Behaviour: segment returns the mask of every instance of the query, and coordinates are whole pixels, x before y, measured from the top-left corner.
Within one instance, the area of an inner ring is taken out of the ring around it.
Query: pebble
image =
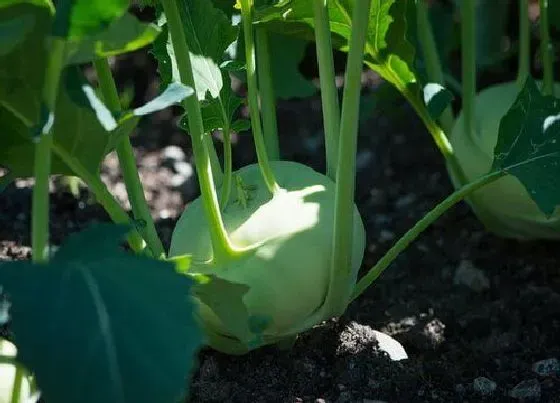
[[[408,194],[397,199],[395,203],[395,208],[400,209],[407,207],[415,202],[417,198],[416,195],[412,194]]]
[[[353,321],[341,334],[340,337],[341,344],[339,350],[346,352],[357,353],[366,346],[367,346],[369,341],[376,341],[378,349],[386,353],[392,361],[398,361],[408,359],[408,356],[402,344],[387,334],[374,330],[370,327],[365,325],[361,325]]]
[[[174,145],[172,145],[165,147],[162,151],[162,157],[164,160],[179,161],[183,161],[187,158],[183,150],[179,147]]]
[[[490,281],[482,270],[476,267],[468,260],[462,260],[456,270],[453,282],[456,285],[462,285],[466,286],[472,290],[476,292],[481,292],[490,288]]]
[[[473,380],[473,387],[475,391],[476,392],[484,396],[488,396],[492,394],[497,388],[497,383],[485,377],[479,377]]]
[[[509,392],[509,396],[515,399],[525,399],[536,400],[540,399],[541,393],[541,387],[539,381],[536,379],[532,379],[523,381],[518,384]]]
[[[191,164],[187,162],[183,161],[177,161],[173,164],[173,168],[176,173],[181,175],[185,177],[187,180],[194,174],[194,170]]]
[[[357,171],[361,171],[367,168],[371,163],[374,158],[374,156],[372,152],[368,150],[359,151],[356,157],[356,169]]]
[[[532,370],[539,375],[544,377],[555,376],[560,376],[560,361],[556,358],[551,358],[535,362],[532,367]]]

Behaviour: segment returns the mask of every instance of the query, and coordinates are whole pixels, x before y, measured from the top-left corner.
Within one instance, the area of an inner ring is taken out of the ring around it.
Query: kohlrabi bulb
[[[520,239],[560,239],[560,211],[556,210],[551,218],[547,218],[539,209],[521,182],[515,176],[507,175],[473,193],[470,198],[471,206],[477,216],[489,230],[501,236]],[[475,133],[469,134],[465,132],[463,111],[457,117],[450,139],[457,159],[468,181],[472,181],[489,172],[493,162],[493,154],[498,138],[500,121],[514,103],[519,93],[519,87],[514,81],[485,88],[476,97],[476,112]],[[450,170],[451,177],[457,187],[458,181]],[[560,83],[555,88],[556,93],[560,93]]]
[[[16,365],[8,362],[0,363],[0,403],[10,403],[13,401],[12,397],[12,393],[17,370]],[[37,400],[29,400],[32,394],[31,387],[31,382],[26,372],[23,377],[21,382],[20,397],[16,402],[20,403],[33,401]],[[0,356],[11,358],[15,358],[18,350],[14,344],[4,339],[0,339]]]
[[[329,284],[334,226],[335,184],[327,177],[302,164],[282,161],[271,163],[277,181],[283,190],[272,197],[264,182],[258,165],[245,166],[234,174],[242,179],[232,189],[231,200],[223,214],[223,220],[232,242],[238,247],[259,246],[248,256],[226,262],[219,267],[196,263],[208,260],[213,256],[208,226],[200,198],[189,204],[178,222],[173,234],[169,257],[191,254],[193,261],[189,272],[212,274],[233,282],[245,284],[250,287],[243,300],[251,316],[269,318],[272,322],[263,330],[261,344],[271,344],[296,335],[329,318],[322,308],[326,299]],[[209,344],[215,349],[229,353],[239,354],[250,350],[234,336],[234,331],[221,321],[208,307],[200,303],[201,319],[209,337]],[[348,295],[354,287],[365,249],[365,231],[358,209],[354,207],[353,216],[347,218],[353,221],[353,246],[350,282],[343,286],[348,287]],[[238,197],[239,186],[243,187],[244,197]]]

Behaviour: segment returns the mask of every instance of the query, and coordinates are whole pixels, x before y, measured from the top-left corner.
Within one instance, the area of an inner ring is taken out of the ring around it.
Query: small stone
[[[518,384],[509,392],[509,396],[515,399],[525,399],[538,400],[541,395],[541,387],[539,381],[536,379],[531,379],[523,381]]]
[[[542,360],[533,364],[532,368],[534,372],[541,376],[545,377],[552,376],[560,376],[560,361],[556,358],[551,358],[549,359]]]
[[[392,361],[399,361],[409,358],[403,346],[397,341],[387,334],[374,330],[371,327],[353,322],[340,334],[340,341],[339,352],[347,352],[355,354],[360,352],[367,346],[376,342],[378,349],[386,353]]]
[[[492,394],[497,388],[497,383],[485,377],[477,377],[473,382],[473,387],[475,391],[483,396],[488,396]]]
[[[182,186],[187,180],[183,175],[179,174],[174,174],[169,180],[169,185],[174,188],[177,188]]]
[[[372,152],[368,150],[364,150],[359,152],[356,157],[356,170],[358,171],[362,171],[362,170],[367,168],[370,164],[373,159],[373,154]]]
[[[180,147],[172,145],[165,147],[162,151],[162,157],[164,160],[179,161],[184,161],[186,157],[184,152]]]
[[[396,200],[395,205],[396,209],[401,209],[407,207],[415,202],[417,197],[413,194],[410,194],[403,196]]]
[[[393,232],[386,230],[381,230],[379,236],[379,241],[384,242],[391,241],[395,238],[395,234]]]
[[[194,173],[193,167],[190,163],[183,161],[178,161],[173,164],[173,167],[176,173],[182,175],[186,179],[188,180]]]
[[[466,286],[472,290],[476,292],[481,292],[490,288],[490,282],[483,271],[476,267],[471,262],[467,260],[460,261],[460,263],[455,273],[454,280],[453,280],[455,285],[462,285]]]

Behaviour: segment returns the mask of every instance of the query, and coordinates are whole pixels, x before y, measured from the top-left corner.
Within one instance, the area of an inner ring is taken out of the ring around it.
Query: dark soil
[[[560,402],[560,369],[550,360],[547,374],[532,368],[537,361],[560,358],[560,250],[557,242],[520,242],[502,239],[486,232],[465,204],[460,204],[428,229],[380,278],[375,284],[350,306],[343,318],[319,326],[301,337],[290,352],[268,347],[241,357],[233,357],[210,351],[200,352],[200,366],[191,385],[192,402],[472,402],[485,401],[500,402],[521,401],[522,392],[540,402]],[[431,208],[452,191],[442,158],[416,115],[400,100],[389,106],[392,118],[379,114],[364,120],[360,131],[356,201],[367,228],[368,241],[362,269],[370,268],[398,238]],[[176,220],[189,201],[196,196],[196,184],[185,172],[182,185],[175,161],[163,157],[169,145],[179,145],[186,153],[186,162],[191,160],[189,138],[175,128],[176,118],[166,110],[139,127],[134,138],[142,178],[158,229],[167,246]],[[286,101],[279,104],[279,123],[283,158],[302,162],[320,170],[324,169],[320,99]],[[30,181],[19,180],[0,196],[0,260],[29,258]],[[101,208],[91,203],[86,189],[76,198],[59,186],[52,192],[51,239],[57,245],[69,234],[85,227],[94,220],[109,220]],[[384,332],[400,342],[408,354],[408,360],[393,361],[379,349],[373,329]],[[103,167],[104,180],[121,201],[127,201],[115,157],[110,155]],[[236,167],[254,161],[250,135],[240,135],[234,150]],[[157,86],[146,86],[145,97],[152,96]]]

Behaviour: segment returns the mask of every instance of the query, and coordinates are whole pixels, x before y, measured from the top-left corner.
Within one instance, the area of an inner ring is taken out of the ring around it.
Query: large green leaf
[[[44,6],[24,3],[0,9],[0,24],[5,24],[21,18],[32,19],[34,23],[27,32],[24,38],[19,41],[18,45],[8,53],[0,56],[0,106],[6,108],[29,127],[36,125],[39,121],[41,109],[41,94],[43,82],[43,76],[46,65],[46,55],[47,49],[45,39],[49,29],[52,16],[52,11],[46,2]]]
[[[24,40],[26,35],[32,28],[35,22],[34,16],[30,14],[26,14],[11,19],[9,20],[0,22],[0,56],[4,56],[8,54],[13,50]]]
[[[548,0],[548,5],[549,23],[557,29],[560,30],[560,2],[552,0]]]
[[[118,247],[128,229],[106,224],[92,227],[68,239],[48,264],[34,264],[25,260],[0,264],[0,284],[10,303],[11,328],[18,351],[18,359],[33,372],[45,401],[62,403],[137,402],[175,402],[185,398],[188,392],[188,378],[193,368],[194,356],[201,344],[201,332],[196,323],[193,302],[190,297],[193,283],[189,277],[176,272],[172,264],[130,254]]]
[[[104,30],[96,34],[84,38],[78,41],[70,41],[67,45],[67,63],[83,63],[106,57],[134,51],[143,47],[153,42],[160,32],[160,29],[154,24],[148,24],[140,22],[137,18],[127,12],[121,17],[113,22]]]
[[[498,139],[494,152],[494,159],[492,171],[503,171],[517,177],[525,187],[531,197],[543,212],[549,217],[560,203],[560,101],[552,96],[543,96],[539,90],[534,80],[529,77],[514,103],[508,112],[501,120]]]
[[[79,79],[77,71],[72,67],[63,71],[62,82],[57,100],[56,113],[53,129],[53,147],[54,151],[51,170],[52,174],[76,175],[75,169],[76,165],[90,174],[97,175],[102,160],[109,151],[108,147],[112,136],[120,132],[110,133],[103,127],[83,90],[89,89],[91,95],[92,89]],[[31,131],[13,117],[9,115],[9,111],[0,109],[0,126],[2,130],[0,140],[0,164],[9,169],[11,173],[17,177],[33,176],[33,169],[35,145]],[[64,154],[71,162],[72,168],[60,159],[60,153]]]

